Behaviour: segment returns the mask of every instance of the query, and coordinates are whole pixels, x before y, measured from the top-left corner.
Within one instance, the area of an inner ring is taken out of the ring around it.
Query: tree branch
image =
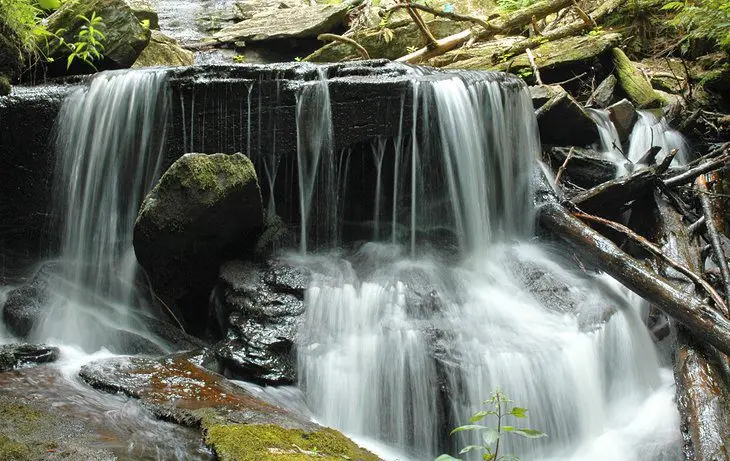
[[[321,41],[333,41],[342,43],[350,45],[356,48],[362,57],[362,58],[367,60],[371,58],[367,50],[354,40],[350,38],[335,34],[327,33],[317,35],[317,39]]]

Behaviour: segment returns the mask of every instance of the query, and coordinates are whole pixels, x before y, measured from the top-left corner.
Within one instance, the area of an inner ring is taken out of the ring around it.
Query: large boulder
[[[320,34],[330,32],[339,27],[343,26],[347,13],[352,5],[347,2],[336,4],[322,4],[279,9],[268,9],[248,19],[226,27],[214,34],[213,38],[221,43],[252,42],[259,42],[278,39],[309,38],[315,38]]]
[[[145,199],[134,227],[134,246],[138,261],[147,272],[158,295],[167,302],[177,301],[187,296],[201,296],[205,301],[216,280],[220,264],[232,257],[247,255],[254,247],[263,225],[263,205],[256,173],[250,159],[242,154],[185,154],[171,165]],[[194,317],[199,321],[204,312],[182,312],[189,321]]]
[[[189,66],[194,64],[194,53],[181,47],[177,41],[167,36],[156,30],[152,30],[150,42],[145,48],[132,66],[134,68],[162,66],[167,66],[171,67],[178,66]]]
[[[5,325],[12,334],[20,338],[27,338],[33,328],[42,318],[50,301],[54,287],[53,280],[61,271],[60,263],[46,263],[24,284],[10,291],[7,296],[2,312],[3,321]]]
[[[90,18],[93,12],[102,18],[106,27],[103,30],[105,37],[103,42],[104,67],[115,68],[128,68],[133,64],[150,40],[150,30],[142,25],[128,4],[125,0],[91,0],[87,1],[67,1],[55,12],[47,18],[46,27],[51,31],[63,30],[61,36],[66,43],[73,43],[77,41],[77,35],[86,22],[80,16]],[[57,39],[53,39],[48,42],[46,54],[55,60],[61,62],[65,65],[68,48]],[[46,46],[44,42],[38,46]]]
[[[215,346],[215,354],[227,373],[240,378],[273,384],[295,383],[296,369],[294,351],[294,339],[304,311],[304,293],[310,281],[310,272],[305,268],[293,266],[281,261],[272,260],[263,265],[240,261],[231,261],[221,267],[219,282],[214,291],[213,303],[220,329],[225,338]]]
[[[154,359],[139,357],[110,359],[85,365],[79,373],[82,379],[95,388],[114,393],[121,393],[139,400],[156,416],[166,420],[203,429],[206,443],[214,450],[217,459],[224,461],[286,460],[315,458],[332,459],[348,459],[358,461],[377,461],[379,458],[358,446],[338,431],[313,424],[308,416],[297,414],[264,401],[219,375],[203,369],[195,364],[196,358],[191,354]]]

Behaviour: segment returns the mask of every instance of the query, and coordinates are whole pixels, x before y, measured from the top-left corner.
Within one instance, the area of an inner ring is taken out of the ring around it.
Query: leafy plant
[[[491,398],[483,402],[487,408],[474,414],[469,420],[469,424],[460,426],[451,431],[451,435],[466,431],[474,431],[481,434],[482,444],[469,445],[460,450],[459,454],[465,454],[475,450],[481,452],[483,461],[500,461],[505,460],[519,461],[519,458],[513,455],[500,455],[500,440],[507,434],[530,438],[536,438],[547,437],[542,431],[502,424],[504,420],[509,417],[520,419],[526,419],[528,410],[526,408],[511,406],[512,401],[503,393],[498,390],[492,394]],[[497,421],[496,427],[492,427],[476,424],[488,416],[496,417]],[[460,461],[459,457],[455,458],[447,454],[442,454],[434,461]]]
[[[232,59],[234,63],[244,63],[246,62],[246,58],[245,55],[237,54]]]
[[[728,51],[730,47],[730,3],[726,0],[698,0],[688,1],[670,1],[663,6],[663,10],[677,13],[674,18],[670,20],[670,24],[685,31],[684,42],[684,49],[686,52],[688,39],[710,39]]]
[[[90,18],[83,15],[78,15],[77,18],[81,19],[84,23],[77,34],[75,43],[67,43],[61,36],[66,30],[60,29],[55,33],[63,45],[68,47],[70,53],[67,59],[67,70],[72,65],[73,61],[77,59],[82,61],[91,66],[94,70],[98,70],[93,63],[93,61],[102,59],[104,47],[103,42],[106,38],[102,30],[106,28],[105,24],[102,17],[93,12]]]
[[[35,39],[48,34],[47,30],[39,23],[45,15],[45,10],[51,9],[50,7],[55,6],[54,2],[40,4],[32,0],[0,0],[0,16],[8,27],[17,34],[27,51],[32,51],[35,46]]]

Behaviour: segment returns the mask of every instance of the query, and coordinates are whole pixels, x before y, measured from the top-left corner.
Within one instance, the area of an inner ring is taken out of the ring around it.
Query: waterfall
[[[136,262],[132,245],[132,232],[140,202],[159,175],[169,104],[164,71],[107,72],[96,75],[86,88],[80,89],[67,98],[60,112],[55,130],[55,150],[57,158],[54,179],[54,209],[62,221],[60,259],[62,270],[54,280],[53,294],[48,304],[46,317],[33,334],[38,341],[51,338],[95,350],[102,346],[124,348],[125,334],[131,332],[147,337],[142,320],[136,318],[131,306],[137,305],[135,284]]]
[[[678,151],[676,156],[672,163],[674,166],[685,164],[692,159],[690,148],[686,141],[679,132],[670,128],[667,121],[664,117],[658,117],[653,113],[649,111],[637,111],[638,117],[631,134],[628,155],[629,160],[636,162],[640,160],[652,146],[657,146],[662,149],[658,157],[659,161],[673,149],[677,149]]]
[[[424,75],[410,90],[413,100],[412,127],[401,127],[393,144],[393,243],[366,243],[352,254],[317,254],[298,257],[316,275],[305,297],[307,308],[298,341],[299,380],[309,406],[320,421],[361,439],[374,440],[398,451],[388,459],[431,459],[443,451],[481,441],[468,435],[448,439],[449,429],[464,423],[497,388],[531,413],[523,425],[548,432],[548,439],[504,439],[501,452],[533,460],[678,460],[679,435],[671,372],[662,369],[650,338],[637,313],[637,303],[612,278],[573,273],[569,261],[547,246],[524,241],[533,234],[529,179],[539,148],[536,124],[526,89],[516,80],[483,73]],[[411,236],[395,237],[396,221],[403,214]],[[410,209],[396,212],[410,202]]]
[[[617,177],[623,176],[628,174],[627,164],[628,162],[626,157],[620,149],[622,145],[620,137],[614,124],[611,120],[608,110],[592,109],[585,109],[595,123],[598,129],[599,135],[599,142],[597,146],[599,150],[606,158],[617,166]]]

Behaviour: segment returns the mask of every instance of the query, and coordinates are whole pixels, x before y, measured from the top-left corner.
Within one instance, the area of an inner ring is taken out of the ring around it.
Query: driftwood
[[[664,180],[664,184],[671,187],[687,184],[693,182],[700,175],[726,167],[730,159],[730,154],[726,154],[715,158],[711,158],[704,162],[684,172]]]
[[[698,461],[728,460],[728,452],[722,453],[725,448],[723,441],[730,436],[730,397],[727,386],[727,376],[724,376],[722,362],[727,360],[716,350],[697,341],[687,329],[674,323],[673,329],[676,333],[677,348],[674,372],[675,376],[678,407],[682,421],[681,427],[684,434],[684,450],[686,458]],[[690,237],[684,229],[681,216],[659,195],[654,194],[657,207],[656,226],[657,240],[663,241],[662,249],[667,255],[696,272],[701,270],[700,256],[696,246],[690,242]],[[679,274],[673,274],[664,268],[663,275],[682,285],[690,292],[693,288],[693,283]]]
[[[622,251],[610,240],[583,223],[553,198],[545,200],[538,208],[539,220],[544,227],[573,246],[600,268],[630,289],[685,326],[699,339],[711,344],[726,354],[730,353],[730,321],[703,300],[694,295],[684,291],[649,269],[639,261]]]
[[[629,175],[605,182],[588,190],[579,193],[571,198],[571,202],[580,208],[590,212],[597,212],[603,210],[607,205],[616,208],[640,196],[654,184],[657,178],[656,173],[656,167],[649,167],[647,168],[640,168]]]

